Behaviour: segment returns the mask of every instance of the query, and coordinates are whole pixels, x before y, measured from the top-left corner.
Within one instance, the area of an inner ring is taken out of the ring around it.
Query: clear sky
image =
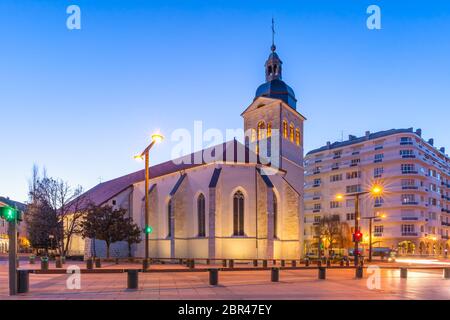
[[[167,135],[179,128],[193,129],[194,120],[202,120],[204,128],[240,128],[243,124],[240,114],[252,101],[256,87],[264,81],[264,65],[271,43],[271,17],[275,17],[277,51],[283,61],[283,79],[296,91],[299,111],[308,118],[305,127],[305,151],[352,134],[363,135],[366,130],[374,131],[404,127],[422,127],[425,138],[435,138],[435,145],[450,148],[450,1],[378,0],[215,1],[77,0],[0,0],[0,97],[1,121],[0,194],[22,201],[27,200],[27,183],[33,163],[46,167],[48,174],[88,189],[99,183],[142,168],[131,157],[147,145],[151,131],[158,128]],[[368,30],[366,9],[372,3],[381,7],[382,30]],[[81,30],[67,30],[66,7],[76,3],[81,9]],[[174,143],[167,141],[152,152],[152,164],[168,160]]]

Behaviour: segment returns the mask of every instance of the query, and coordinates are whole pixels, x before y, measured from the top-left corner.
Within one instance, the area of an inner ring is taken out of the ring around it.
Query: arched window
[[[287,121],[284,120],[283,123],[283,137],[287,139],[288,137],[288,126]]]
[[[278,237],[277,233],[278,225],[277,227],[278,221],[278,204],[276,195],[273,191],[273,218],[274,216],[273,223],[273,232],[274,238],[276,238]]]
[[[300,144],[300,131],[298,127],[296,130],[295,138],[296,144],[298,147]]]
[[[242,192],[238,191],[234,194],[233,199],[233,235],[236,236],[244,236],[244,196]]]
[[[171,218],[172,212],[172,199],[170,199],[167,206],[167,210],[168,224],[168,238],[172,237],[172,216]]]
[[[251,142],[255,142],[256,138],[256,133],[255,129],[251,129]]]
[[[294,142],[294,126],[292,122],[290,125],[290,141],[293,142]]]
[[[200,194],[197,199],[197,207],[198,227],[198,237],[205,237],[206,235],[205,216],[205,198],[203,194]]]
[[[272,133],[272,123],[270,122],[268,122],[267,127],[267,137],[271,137]]]
[[[264,121],[260,121],[258,124],[257,131],[257,136],[258,140],[260,140],[264,139],[266,135],[265,128],[265,123]]]

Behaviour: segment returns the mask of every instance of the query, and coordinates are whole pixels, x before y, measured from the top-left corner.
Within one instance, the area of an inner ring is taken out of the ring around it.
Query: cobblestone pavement
[[[81,289],[67,289],[66,282],[70,275],[66,274],[30,274],[30,292],[13,297],[8,296],[8,282],[7,263],[0,262],[0,300],[7,299],[172,299],[180,300],[187,299],[341,299],[450,299],[450,280],[443,279],[442,269],[409,269],[407,279],[401,279],[399,269],[380,269],[380,289],[368,289],[368,278],[372,276],[366,272],[363,279],[355,279],[355,271],[351,269],[327,269],[327,280],[318,280],[316,270],[280,270],[280,282],[271,282],[270,270],[258,271],[220,271],[218,286],[210,286],[208,272],[171,272],[139,273],[139,290],[127,290],[127,273],[91,274],[81,274]],[[103,263],[102,269],[140,268],[139,264],[128,264],[116,265],[112,263]],[[151,269],[163,269],[185,268],[178,265],[153,265]],[[21,262],[21,268],[36,268],[39,266]],[[85,263],[72,263],[84,268]],[[63,268],[73,264],[69,261]],[[212,266],[199,266],[197,268],[207,268]]]

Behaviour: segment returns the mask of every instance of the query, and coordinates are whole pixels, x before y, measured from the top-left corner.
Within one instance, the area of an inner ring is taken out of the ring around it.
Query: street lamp
[[[156,144],[162,142],[164,138],[162,134],[156,133],[151,136],[152,142],[143,150],[141,154],[134,157],[135,159],[140,160],[145,159],[145,225],[144,229],[145,237],[145,257],[144,264],[147,268],[148,265],[149,253],[149,232],[145,232],[150,229],[149,222],[149,199],[148,195],[149,183],[149,152],[152,147]]]
[[[381,185],[375,184],[368,191],[364,191],[352,193],[344,194],[337,194],[335,198],[338,200],[342,200],[346,197],[350,197],[355,196],[355,234],[360,231],[359,222],[360,217],[359,208],[359,204],[360,196],[367,194],[371,194],[374,196],[378,196],[383,193],[383,189]],[[359,240],[354,236],[354,262],[355,266],[359,266],[359,247],[358,249]]]

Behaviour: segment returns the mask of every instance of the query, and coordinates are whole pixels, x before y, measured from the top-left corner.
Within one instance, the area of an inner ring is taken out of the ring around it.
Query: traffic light
[[[353,242],[361,242],[363,235],[360,231],[358,231],[354,233],[353,236]]]
[[[0,207],[0,217],[8,221],[8,222],[15,221],[18,217],[18,211],[12,207],[4,206],[5,207]]]
[[[153,230],[154,229],[150,226],[146,226],[144,230],[145,234],[151,234]]]

